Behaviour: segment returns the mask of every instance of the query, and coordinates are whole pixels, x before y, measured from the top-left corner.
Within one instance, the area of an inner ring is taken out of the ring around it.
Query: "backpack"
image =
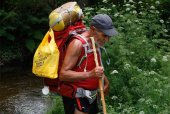
[[[78,21],[73,25],[68,26],[65,30],[61,31],[54,31],[55,42],[56,42],[58,49],[60,53],[59,56],[58,70],[57,74],[58,72],[58,75],[61,69],[62,65],[65,55],[66,49],[68,44],[72,39],[72,37],[77,35],[80,34],[86,30],[86,28],[82,21],[83,20],[80,20]],[[44,78],[44,84],[47,86],[49,86],[50,90],[53,92],[59,93],[61,96],[63,92],[59,92],[60,87],[62,82],[60,82],[59,78],[54,79],[48,78]],[[50,37],[49,39],[49,43],[51,41]]]
[[[32,70],[34,74],[40,77],[43,77],[45,86],[49,86],[50,91],[55,92],[61,95],[63,95],[66,91],[70,90],[70,85],[69,88],[64,86],[66,85],[65,84],[61,84],[63,83],[59,80],[58,75],[60,71],[65,54],[67,45],[71,40],[72,36],[74,36],[78,34],[80,34],[86,30],[86,28],[82,20],[83,15],[82,11],[76,2],[68,2],[57,8],[50,13],[49,18],[49,23],[50,29],[46,34],[43,40],[44,40],[48,43],[45,44],[52,44],[54,45],[54,41],[55,41],[55,45],[57,46],[52,46],[52,49],[50,45],[48,50],[46,51],[50,51],[49,50],[52,52],[46,54],[42,57],[40,53],[43,55],[43,53],[45,52],[38,51],[38,48],[36,51],[33,62],[33,70]],[[42,69],[34,70],[36,69],[36,65],[38,63],[39,66],[45,66],[46,63],[50,63],[52,64]],[[54,55],[55,53],[55,57],[53,56],[54,59],[53,60],[49,59],[44,65],[44,61],[47,57],[47,55]],[[50,67],[53,72],[47,76],[46,75],[45,73],[42,73],[42,71],[44,72],[48,71],[44,69],[48,69],[49,71],[47,72],[50,72]],[[36,64],[35,60],[35,55],[40,55],[41,59],[40,57],[38,61]],[[72,96],[70,93],[69,95],[65,95],[65,96],[72,97]],[[44,41],[42,41],[40,45],[43,44]],[[53,74],[57,74],[53,76],[50,75]],[[57,50],[55,51],[51,51],[51,50]],[[63,90],[65,91],[60,91]]]

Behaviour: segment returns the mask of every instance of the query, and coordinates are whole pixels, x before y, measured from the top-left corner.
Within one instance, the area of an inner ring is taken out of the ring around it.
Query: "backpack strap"
[[[83,61],[83,60],[88,59],[87,56],[87,54],[93,52],[93,51],[90,47],[88,42],[87,41],[85,37],[79,34],[79,35],[76,36],[76,38],[80,40],[83,44],[84,52],[85,50],[85,55],[82,57],[77,65],[79,68],[80,66]],[[86,66],[85,64],[84,72],[86,72],[87,62],[86,60]]]

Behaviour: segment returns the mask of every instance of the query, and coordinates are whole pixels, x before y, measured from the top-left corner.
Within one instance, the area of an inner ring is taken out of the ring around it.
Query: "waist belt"
[[[90,104],[93,103],[93,102],[96,98],[97,94],[97,90],[89,91],[91,90],[86,90],[82,88],[77,88],[75,96],[77,98],[85,98],[83,97],[87,98]]]

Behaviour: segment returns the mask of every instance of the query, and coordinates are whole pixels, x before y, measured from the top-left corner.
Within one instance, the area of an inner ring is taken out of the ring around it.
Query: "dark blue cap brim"
[[[111,28],[113,29],[100,29],[105,35],[110,36],[110,37],[118,34],[118,33],[115,28]]]

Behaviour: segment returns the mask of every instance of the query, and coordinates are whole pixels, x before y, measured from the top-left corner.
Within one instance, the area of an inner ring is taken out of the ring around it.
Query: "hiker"
[[[109,89],[109,82],[107,78],[104,74],[104,69],[102,66],[100,54],[99,50],[97,50],[97,54],[100,67],[96,67],[96,65],[94,59],[94,55],[92,49],[92,43],[89,37],[93,37],[96,43],[97,49],[101,47],[107,42],[109,41],[110,37],[117,34],[117,33],[113,25],[113,23],[111,19],[108,15],[104,14],[99,14],[97,15],[96,15],[92,18],[89,30],[87,30],[80,35],[76,36],[74,36],[68,45],[66,53],[62,67],[60,73],[60,80],[72,85],[75,90],[75,98],[71,98],[63,96],[62,95],[65,113],[66,114],[97,114],[98,112],[97,99],[97,91],[99,87],[99,79],[102,78],[104,79],[104,91],[105,95],[108,93]],[[86,45],[87,47],[85,50],[84,47],[82,47]]]

